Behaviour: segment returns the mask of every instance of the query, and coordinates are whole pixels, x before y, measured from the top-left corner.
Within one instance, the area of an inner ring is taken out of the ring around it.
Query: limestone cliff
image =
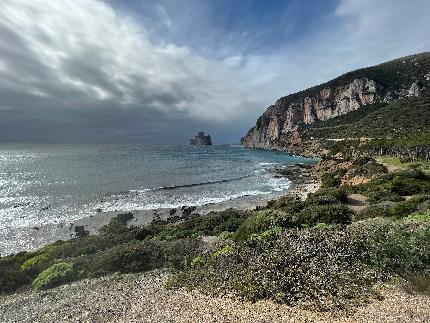
[[[319,121],[323,121],[350,113],[372,104],[392,102],[401,98],[411,96],[421,96],[430,95],[430,53],[425,53],[396,60],[376,66],[348,73],[326,83],[279,99],[260,116],[256,123],[241,140],[242,146],[269,149],[287,149],[301,144],[303,140],[300,129]]]

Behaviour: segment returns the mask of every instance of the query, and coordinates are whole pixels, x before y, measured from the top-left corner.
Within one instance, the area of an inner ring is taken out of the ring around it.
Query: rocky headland
[[[303,153],[309,155],[320,155],[318,138],[306,133],[308,128],[315,124],[350,114],[355,111],[378,104],[385,105],[409,97],[428,97],[430,93],[430,52],[397,59],[377,66],[362,69],[348,73],[326,83],[281,98],[268,108],[258,119],[256,123],[241,140],[241,144],[247,147],[284,150],[295,153]],[[337,127],[348,122],[339,120]],[[356,137],[352,131],[349,136]],[[324,139],[330,139],[327,135]]]

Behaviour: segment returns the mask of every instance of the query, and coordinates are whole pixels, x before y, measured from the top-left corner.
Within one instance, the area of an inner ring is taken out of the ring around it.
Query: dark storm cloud
[[[416,0],[411,7],[409,1],[360,1],[344,0],[339,2],[335,10],[320,13],[328,19],[315,18],[318,28],[303,28],[303,38],[298,33],[298,18],[288,26],[292,13],[303,12],[298,6],[301,2],[294,1],[294,11],[283,5],[286,14],[278,15],[276,1],[262,13],[267,16],[262,22],[272,21],[273,26],[256,26],[259,11],[244,13],[251,15],[239,24],[220,15],[224,9],[197,1],[158,1],[138,2],[146,15],[140,24],[138,14],[132,18],[114,6],[98,0],[1,0],[0,5],[0,140],[85,141],[139,141],[186,142],[188,137],[198,130],[210,131],[216,142],[236,142],[255,121],[257,116],[278,97],[323,81],[351,69],[380,62],[390,58],[430,49],[430,41],[427,35],[430,25],[427,15],[430,6],[427,1]],[[275,30],[280,32],[282,42],[276,42]],[[261,43],[265,38],[262,34],[271,36],[265,45]],[[194,12],[194,19],[188,19],[188,12]],[[264,52],[251,49],[264,46]],[[182,14],[171,16],[182,7]],[[220,1],[223,6],[228,6],[229,2]],[[226,12],[230,17],[237,11]],[[282,17],[279,21],[269,17]]]

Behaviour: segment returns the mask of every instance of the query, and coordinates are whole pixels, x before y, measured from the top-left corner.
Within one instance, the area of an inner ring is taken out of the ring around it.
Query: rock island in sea
[[[190,145],[212,145],[212,143],[210,135],[205,135],[203,131],[197,133],[199,134],[193,138],[195,139],[190,139]]]

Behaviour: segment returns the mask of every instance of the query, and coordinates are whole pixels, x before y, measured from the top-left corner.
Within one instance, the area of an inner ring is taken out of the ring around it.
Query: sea
[[[281,152],[249,149],[236,145],[193,146],[185,145],[161,145],[71,144],[12,143],[0,143],[0,233],[4,228],[24,229],[47,224],[66,223],[90,216],[97,212],[145,210],[163,208],[176,208],[184,205],[197,206],[234,200],[246,196],[257,196],[274,197],[288,190],[291,184],[290,179],[274,176],[272,168],[297,163],[314,163],[314,160],[290,155]]]

